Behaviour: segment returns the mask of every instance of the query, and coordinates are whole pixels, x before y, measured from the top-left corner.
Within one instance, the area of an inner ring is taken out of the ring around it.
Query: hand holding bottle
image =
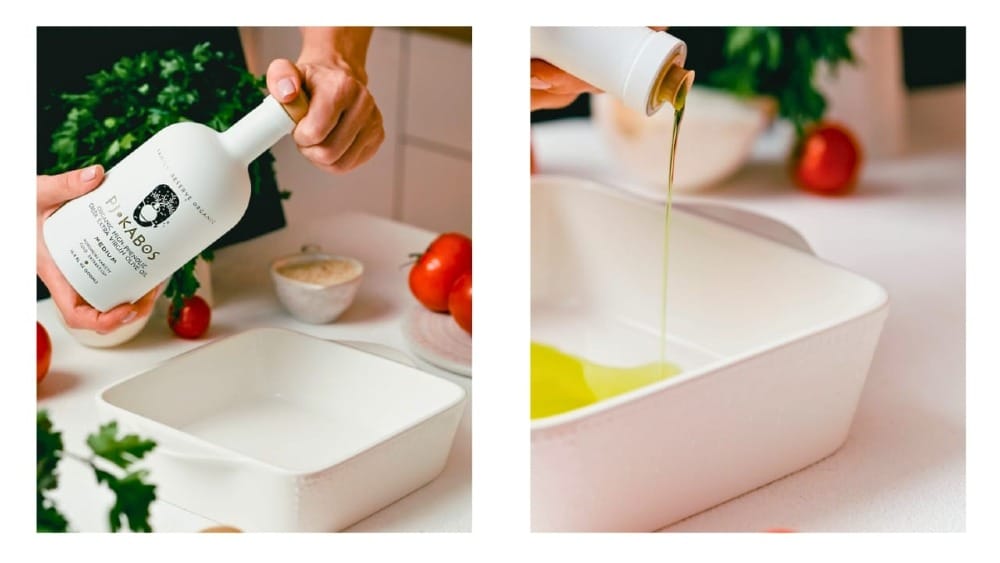
[[[540,59],[531,59],[531,110],[560,108],[570,105],[581,93],[598,93],[602,90]]]
[[[43,221],[64,203],[90,192],[99,186],[104,178],[104,170],[99,164],[89,167],[53,176],[41,175],[37,177],[37,246],[36,255],[37,273],[47,287],[67,326],[71,328],[95,330],[100,333],[105,333],[150,314],[159,288],[154,288],[135,303],[123,304],[103,313],[90,306],[71,286],[52,260],[42,235]]]
[[[372,158],[384,140],[382,116],[368,88],[365,61],[368,42],[371,32],[370,28],[313,28],[303,30],[303,51],[295,64],[285,58],[272,61],[266,73],[268,90],[279,102],[289,103],[297,98],[304,87],[309,96],[308,112],[293,131],[293,137],[301,153],[321,169],[335,173],[348,172]]]
[[[569,105],[580,95],[584,93],[602,93],[600,88],[549,62],[540,58],[531,58],[531,111],[542,109],[558,109]],[[649,26],[649,29],[657,32],[666,30],[666,27]],[[596,28],[583,33],[601,32]],[[564,34],[573,28],[562,28]],[[579,54],[585,57],[586,53]]]

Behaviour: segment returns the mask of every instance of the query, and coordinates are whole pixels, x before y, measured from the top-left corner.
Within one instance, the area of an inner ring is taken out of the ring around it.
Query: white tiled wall
[[[331,175],[314,168],[300,155],[289,137],[274,147],[279,185],[294,195],[284,203],[288,222],[350,210],[360,210],[406,222],[435,231],[458,231],[471,234],[471,46],[460,42],[396,28],[379,28],[374,32],[368,54],[369,87],[383,114],[386,140],[376,156],[363,166],[345,175]],[[295,60],[301,45],[297,28],[246,28],[243,32],[252,71],[262,74],[270,60],[281,57]]]
[[[412,136],[467,152],[471,152],[471,72],[470,49],[468,45],[422,34],[411,34],[406,38],[410,55],[405,64],[406,90],[410,102],[405,113],[405,131],[408,136]]]
[[[471,235],[471,192],[470,188],[472,171],[471,163],[467,157],[454,155],[412,144],[405,144],[402,148],[404,167],[407,172],[403,181],[400,197],[402,208],[401,214],[406,222],[422,226],[433,231],[442,232],[457,230]]]

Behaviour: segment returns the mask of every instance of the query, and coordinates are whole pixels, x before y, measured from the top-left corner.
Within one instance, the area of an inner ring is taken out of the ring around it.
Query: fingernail
[[[279,94],[281,98],[285,98],[296,91],[295,83],[289,78],[284,78],[279,81],[277,85]]]
[[[531,89],[542,90],[547,90],[551,88],[551,84],[541,79],[535,77],[531,77]]]
[[[137,312],[135,311],[131,311],[122,319],[121,324],[125,325],[134,320],[137,316]]]
[[[96,178],[98,170],[98,165],[94,165],[83,170],[80,175],[80,180],[84,182],[88,182]]]

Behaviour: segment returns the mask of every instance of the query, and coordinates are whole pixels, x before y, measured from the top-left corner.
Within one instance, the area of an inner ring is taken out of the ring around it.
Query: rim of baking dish
[[[127,415],[141,421],[143,426],[175,438],[185,440],[192,444],[194,451],[179,451],[169,447],[161,448],[165,455],[208,462],[247,464],[289,477],[304,477],[326,472],[352,462],[364,454],[384,445],[394,439],[407,433],[431,419],[464,402],[468,394],[463,387],[449,380],[365,350],[334,340],[330,340],[288,329],[277,327],[256,327],[223,337],[163,360],[148,368],[104,386],[97,392],[96,399],[105,408]],[[105,394],[116,387],[148,373],[177,358],[197,352],[205,347],[231,339],[248,335],[257,332],[283,332],[310,339],[344,346],[387,362],[391,362],[413,371],[417,375],[439,381],[457,391],[454,398],[445,402],[443,406],[393,432],[385,434],[333,463],[300,469],[294,469],[270,463],[250,455],[215,443],[112,403],[105,398]]]

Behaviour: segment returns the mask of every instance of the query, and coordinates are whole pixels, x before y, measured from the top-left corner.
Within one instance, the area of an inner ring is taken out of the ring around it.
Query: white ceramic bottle
[[[686,92],[682,85],[690,86],[694,73],[683,69],[686,59],[686,44],[672,35],[642,27],[532,27],[531,56],[548,62],[578,77],[620,99],[629,107],[645,115],[653,115],[666,103],[673,103],[679,92]]]
[[[301,94],[296,101],[284,107],[271,96],[223,133],[193,122],[177,123],[164,128],[114,166],[97,189],[65,204],[45,221],[42,236],[52,258],[71,285],[91,306],[103,312],[125,302],[134,302],[232,228],[246,212],[252,190],[247,165],[293,129],[304,114],[307,102]]]

